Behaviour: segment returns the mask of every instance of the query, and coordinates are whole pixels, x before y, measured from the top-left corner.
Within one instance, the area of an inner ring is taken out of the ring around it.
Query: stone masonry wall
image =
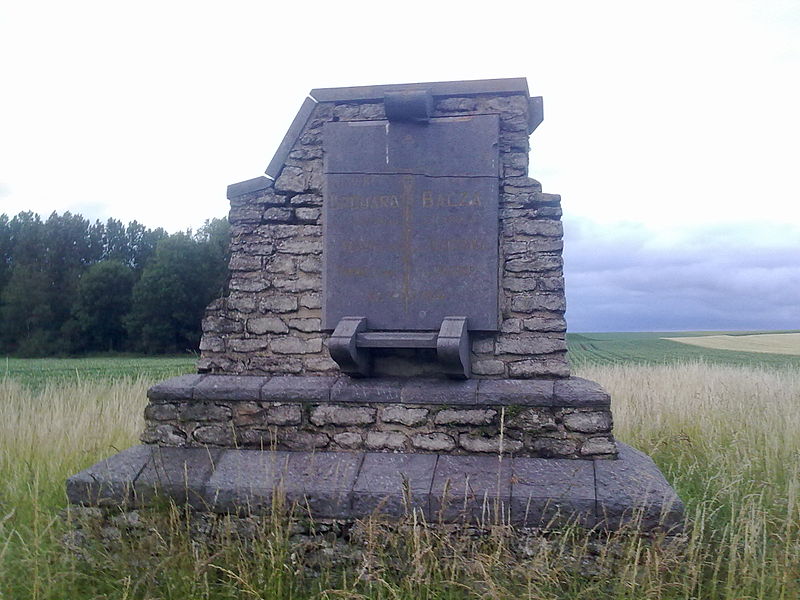
[[[384,120],[383,103],[318,103],[273,186],[231,198],[230,220],[232,235],[228,295],[210,304],[204,317],[199,372],[227,374],[336,374],[339,369],[326,350],[329,333],[321,331],[323,161],[322,130],[325,121]],[[560,378],[570,376],[565,339],[566,334],[560,196],[542,193],[539,183],[528,177],[528,99],[525,95],[487,96],[439,98],[433,117],[491,114],[500,115],[500,258],[502,270],[500,280],[501,330],[496,334],[473,334],[472,363],[475,378]],[[437,375],[437,366],[424,351],[375,351],[375,375]]]

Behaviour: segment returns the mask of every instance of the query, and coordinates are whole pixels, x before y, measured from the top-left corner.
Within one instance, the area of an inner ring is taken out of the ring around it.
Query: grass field
[[[693,342],[698,344],[704,337],[712,335],[717,336],[724,334],[733,337],[748,337],[752,336],[800,333],[796,330],[780,332],[654,332],[596,333],[566,334],[572,364],[576,366],[599,364],[666,364],[699,361],[710,364],[751,366],[755,367],[800,368],[800,356],[777,353],[768,353],[705,347],[698,345],[688,345]],[[685,338],[687,343],[679,343],[673,338]]]
[[[303,555],[288,553],[291,530],[278,518],[254,547],[233,539],[213,550],[195,545],[177,519],[164,537],[113,555],[98,547],[90,552],[89,561],[80,561],[59,542],[67,531],[58,514],[65,508],[64,480],[73,473],[138,441],[147,386],[162,376],[191,369],[192,364],[154,359],[139,363],[109,358],[110,379],[103,379],[100,363],[9,361],[5,377],[0,379],[0,599],[163,599],[203,598],[449,600],[464,598],[523,599],[657,599],[791,600],[800,597],[800,373],[792,356],[770,361],[771,355],[751,355],[750,363],[737,356],[727,364],[716,363],[703,354],[703,363],[681,361],[677,347],[691,359],[695,348],[664,340],[665,347],[647,334],[596,334],[607,355],[585,351],[575,373],[601,382],[612,393],[616,436],[650,454],[685,501],[690,527],[681,547],[644,544],[635,536],[620,534],[598,547],[596,539],[574,529],[563,536],[570,543],[532,544],[524,560],[513,559],[502,526],[481,543],[465,538],[444,538],[417,526],[395,533],[373,523],[364,542],[368,561],[351,565],[321,564],[306,572]],[[587,571],[584,557],[593,555],[596,567]],[[630,337],[644,341],[641,356]]]
[[[665,339],[706,348],[739,352],[751,352],[771,354],[800,355],[800,333],[791,333],[769,334],[765,333],[750,335],[710,335],[694,337],[687,337],[665,338]]]
[[[37,359],[10,358],[0,359],[0,376],[31,386],[40,387],[48,382],[63,383],[97,380],[116,380],[141,377],[156,380],[181,374],[193,372],[197,357],[188,355],[184,357],[136,357],[53,358]]]

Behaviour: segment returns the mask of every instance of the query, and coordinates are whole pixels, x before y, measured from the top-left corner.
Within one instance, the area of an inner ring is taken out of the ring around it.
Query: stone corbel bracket
[[[438,332],[393,332],[367,331],[367,318],[356,316],[347,316],[339,321],[329,341],[329,351],[332,358],[344,373],[354,377],[366,377],[370,375],[370,348],[432,348],[436,350],[438,359],[443,371],[449,378],[466,379],[471,375],[469,334],[467,326],[467,318],[462,316],[453,316],[445,317]]]

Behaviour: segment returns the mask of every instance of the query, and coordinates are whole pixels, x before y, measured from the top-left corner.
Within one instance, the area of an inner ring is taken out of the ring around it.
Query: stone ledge
[[[347,377],[316,377],[290,376],[266,377],[227,375],[183,375],[160,382],[147,390],[150,401],[175,401],[206,400],[284,402],[391,403],[481,405],[510,405],[552,407],[610,407],[610,396],[598,383],[577,377],[562,379],[474,379],[466,381],[453,381],[441,379],[410,379],[380,378],[354,379]]]
[[[150,446],[134,446],[67,479],[67,493],[70,503],[93,506],[143,506],[158,496],[208,512],[258,514],[270,509],[276,491],[315,518],[359,518],[375,512],[398,518],[417,508],[427,520],[445,522],[509,523],[516,526],[551,528],[573,521],[585,527],[609,529],[632,526],[642,531],[681,529],[683,518],[683,504],[650,458],[625,444],[621,444],[618,461],[570,460],[485,456],[445,456],[418,454],[295,452],[226,449],[168,449]]]

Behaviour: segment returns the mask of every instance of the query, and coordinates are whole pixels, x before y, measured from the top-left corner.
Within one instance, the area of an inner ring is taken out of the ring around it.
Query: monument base
[[[597,383],[577,377],[558,379],[474,379],[463,381],[428,378],[382,378],[354,379],[350,377],[187,375],[160,382],[148,391],[150,403],[145,412],[146,426],[141,441],[158,446],[244,448],[301,451],[434,453],[444,455],[490,455],[505,454],[521,457],[587,459],[616,458],[610,395]]]
[[[175,448],[146,445],[131,447],[67,479],[68,500],[75,505],[132,509],[167,500],[196,511],[218,514],[256,515],[269,513],[278,498],[281,506],[297,506],[306,516],[316,519],[354,520],[376,514],[397,518],[414,513],[427,522],[445,524],[503,525],[552,529],[575,523],[583,527],[609,530],[630,527],[642,532],[679,532],[683,518],[683,503],[648,456],[620,442],[618,460],[576,460],[494,456],[344,452],[297,452],[211,448]]]

